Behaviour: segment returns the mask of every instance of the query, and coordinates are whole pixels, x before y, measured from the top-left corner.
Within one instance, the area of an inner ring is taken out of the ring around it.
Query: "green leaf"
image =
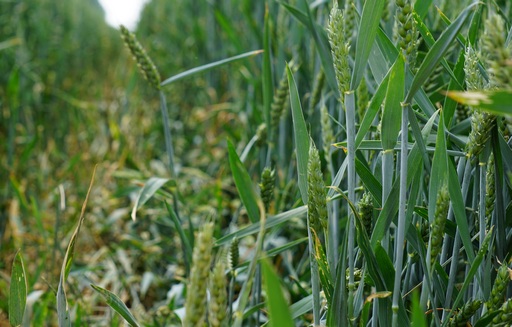
[[[333,63],[328,40],[325,30],[318,27],[312,20],[310,12],[305,13],[293,6],[281,1],[279,3],[285,7],[288,11],[292,15],[309,30],[315,42],[318,53],[323,67],[327,82],[336,95],[336,97],[339,97],[339,92],[333,67]],[[309,4],[306,4],[305,8],[309,8]]]
[[[460,103],[479,108],[487,112],[498,115],[512,115],[512,90],[502,90],[471,91],[467,92],[451,91],[446,92],[447,96]]]
[[[160,85],[163,86],[170,84],[176,81],[189,76],[202,72],[212,69],[225,64],[230,63],[249,57],[259,54],[263,52],[263,50],[255,50],[232,57],[218,61],[208,64],[197,67],[191,69],[173,76],[163,81]]]
[[[10,289],[9,296],[9,323],[14,327],[22,325],[26,305],[27,293],[27,282],[23,260],[20,252],[18,251],[15,256],[13,263],[11,275]]]
[[[377,33],[385,2],[384,0],[367,0],[364,5],[360,23],[357,35],[357,40],[355,54],[355,60],[350,86],[350,90],[355,90],[361,81]]]
[[[269,312],[269,325],[277,327],[293,327],[294,323],[290,311],[290,309],[285,299],[279,279],[276,273],[267,259],[261,261],[261,265],[263,273],[264,289],[265,287],[267,307]]]
[[[74,248],[81,227],[84,221],[86,207],[95,177],[96,168],[95,166],[90,183],[81,211],[78,223],[70,239],[65,255],[61,269],[57,292],[57,308],[59,327],[67,326],[71,325],[68,306],[65,289],[65,283],[69,274],[74,256]]]
[[[420,1],[415,1],[414,6],[414,12],[416,12],[421,18],[425,17],[428,12],[428,10],[431,5],[433,1],[434,0],[424,0]]]
[[[238,156],[232,143],[228,140],[229,161],[234,181],[239,193],[242,202],[246,208],[249,218],[254,223],[258,222],[260,218],[260,213],[258,205],[258,196],[253,186],[253,183],[246,169]]]
[[[91,284],[91,287],[103,296],[107,303],[110,307],[124,318],[131,326],[138,327],[140,326],[126,305],[118,296],[111,292],[99,286]]]
[[[310,312],[313,308],[313,299],[312,295],[307,295],[309,296],[305,297],[291,305],[290,308],[292,318],[297,318],[301,316],[306,313]]]
[[[159,189],[166,183],[170,180],[165,178],[164,178],[150,177],[141,189],[135,201],[134,207],[132,208],[131,217],[134,222],[136,219],[136,214],[137,210],[143,206],[155,193]]]
[[[441,113],[437,132],[436,147],[434,154],[430,176],[429,195],[428,210],[430,223],[434,223],[434,218],[438,194],[443,185],[447,186],[448,163],[448,159],[446,141],[445,136],[444,117]]]
[[[451,25],[446,28],[438,39],[428,52],[413,80],[404,102],[406,103],[410,103],[417,92],[423,84],[430,76],[435,67],[443,57],[445,53],[451,45],[453,41],[457,36],[464,23],[472,10],[478,3],[473,3],[464,10]]]
[[[265,223],[265,229],[273,228],[291,220],[291,219],[305,216],[307,210],[307,206],[303,204],[303,206],[296,208],[290,210],[268,218]],[[240,239],[246,236],[252,235],[258,232],[260,227],[260,223],[258,222],[238,230],[223,237],[222,237],[216,241],[216,246],[220,246],[228,244],[236,237]]]
[[[412,313],[411,326],[418,327],[427,327],[427,325],[426,316],[421,307],[418,294],[418,291],[414,291],[412,295]]]
[[[383,101],[384,101],[387,89],[389,78],[387,74],[386,76],[379,85],[379,86],[372,98],[367,110],[357,132],[355,143],[356,150],[360,145],[374,121]]]
[[[303,202],[306,205],[308,197],[307,172],[307,167],[309,155],[309,151],[310,143],[309,136],[304,118],[296,83],[290,68],[287,63],[286,67],[289,84],[290,99],[291,105],[293,125],[295,141],[297,161],[298,179],[298,183]]]
[[[193,250],[189,239],[186,235],[183,229],[182,224],[180,220],[176,214],[173,208],[165,201],[165,205],[168,212],[175,228],[179,236],[182,243],[182,246],[187,265],[187,275],[191,267],[189,267],[192,261],[192,256]]]
[[[404,89],[405,78],[404,73],[404,68],[405,62],[403,56],[400,54],[391,69],[382,116],[381,125],[381,138],[383,150],[393,150],[397,142],[398,135],[401,127],[402,108],[401,103],[404,97],[405,90]]]
[[[461,189],[456,170],[452,162],[448,162],[448,183],[449,181],[448,188],[449,192],[456,223],[457,223],[457,227],[468,258],[470,262],[474,262],[475,256],[472,245],[468,222],[466,214],[466,209],[465,207]]]

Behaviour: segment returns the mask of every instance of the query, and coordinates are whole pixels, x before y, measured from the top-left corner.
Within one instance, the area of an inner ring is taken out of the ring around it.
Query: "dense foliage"
[[[0,190],[0,317],[14,325],[119,325],[123,319],[133,326],[259,326],[267,323],[274,326],[428,326],[509,326],[512,322],[510,247],[512,240],[512,150],[510,134],[512,130],[512,7],[509,1],[412,1],[356,0],[334,1],[214,1],[152,0],[144,8],[135,32],[109,27],[97,0],[77,1],[22,0],[0,2],[0,180],[5,182]],[[195,67],[179,80],[168,79]]]

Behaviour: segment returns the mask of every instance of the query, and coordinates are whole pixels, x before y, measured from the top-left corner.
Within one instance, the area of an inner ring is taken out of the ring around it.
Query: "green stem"
[[[396,235],[395,252],[395,276],[392,307],[392,327],[398,327],[398,315],[399,303],[401,292],[401,280],[403,261],[405,234],[407,191],[407,173],[408,169],[407,165],[408,149],[408,108],[411,104],[403,104],[402,113],[401,138],[400,169],[400,181],[399,204],[398,226]]]
[[[348,167],[348,197],[350,202],[355,203],[355,173],[355,110],[355,92],[350,91],[345,94],[346,114],[347,147]],[[355,229],[354,214],[349,209],[348,216],[348,255],[349,277],[348,288],[349,292],[348,301],[348,316],[350,321],[354,321],[353,301],[355,286],[354,280],[355,260]]]

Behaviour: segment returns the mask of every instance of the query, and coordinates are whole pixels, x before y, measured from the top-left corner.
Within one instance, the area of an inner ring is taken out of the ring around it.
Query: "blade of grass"
[[[137,210],[143,206],[163,185],[169,181],[169,179],[164,178],[150,177],[144,185],[140,190],[138,195],[136,198],[135,203],[132,209],[131,217],[134,222],[136,219],[136,214]]]
[[[391,69],[382,115],[381,122],[381,138],[382,146],[384,151],[393,150],[396,145],[401,123],[401,107],[400,103],[403,99],[405,91],[404,88],[404,57],[400,54]]]
[[[350,89],[355,90],[361,81],[375,39],[384,7],[385,1],[383,0],[367,0],[364,4],[363,11],[357,35],[354,66],[350,84]]]
[[[512,90],[487,90],[483,91],[470,91],[466,92],[454,91],[445,92],[447,96],[456,101],[463,104],[479,108],[484,111],[498,115],[512,115],[512,98]]]
[[[250,220],[254,223],[258,222],[260,215],[258,204],[258,196],[253,186],[253,183],[248,173],[237,154],[235,149],[232,143],[228,139],[228,145],[229,161],[234,181],[239,193],[242,202],[246,208]]]
[[[295,326],[290,311],[290,309],[284,297],[280,281],[275,271],[266,258],[260,261],[262,269],[264,280],[263,279],[265,289],[267,306],[269,313],[269,325],[277,327],[291,327]]]
[[[445,29],[439,38],[430,49],[418,70],[417,74],[414,77],[410,88],[404,101],[406,103],[410,103],[417,92],[426,80],[428,79],[435,67],[443,57],[445,53],[451,45],[453,41],[457,36],[459,32],[472,10],[479,3],[474,3],[469,6],[457,17],[452,24]]]
[[[69,274],[74,256],[74,249],[77,238],[85,218],[85,212],[90,193],[92,189],[96,171],[96,166],[93,171],[93,172],[88,190],[81,211],[78,223],[72,235],[67,248],[61,269],[60,277],[58,285],[57,296],[57,304],[58,322],[60,327],[66,326],[70,326],[71,324],[65,288],[65,283]]]
[[[303,202],[306,205],[308,197],[307,174],[307,167],[309,155],[309,149],[310,145],[309,136],[304,118],[296,83],[290,68],[287,63],[286,67],[289,84],[290,100],[291,104],[293,125],[295,141],[295,146],[297,159],[298,183]]]
[[[111,292],[97,285],[91,284],[91,287],[96,291],[102,295],[106,302],[110,307],[124,318],[131,326],[136,327],[140,326],[126,305],[118,296]]]
[[[173,76],[163,81],[160,85],[163,86],[170,84],[176,81],[189,76],[202,72],[221,66],[225,64],[230,63],[249,57],[259,54],[263,52],[263,50],[255,50],[225,59],[208,64],[197,67],[191,69]]]
[[[27,282],[23,260],[20,251],[18,251],[15,256],[13,263],[11,275],[10,287],[9,296],[9,322],[12,326],[16,327],[22,325],[24,316],[27,298]]]

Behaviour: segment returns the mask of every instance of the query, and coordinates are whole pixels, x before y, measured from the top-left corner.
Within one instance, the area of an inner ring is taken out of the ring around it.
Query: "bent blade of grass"
[[[24,316],[27,298],[27,282],[23,260],[19,249],[16,254],[14,259],[12,268],[10,286],[9,297],[9,322],[13,327],[21,326]]]
[[[69,274],[74,256],[74,248],[81,227],[85,218],[85,212],[90,193],[92,189],[96,171],[96,167],[95,165],[88,190],[81,211],[78,223],[72,235],[67,248],[62,266],[58,285],[57,296],[57,304],[58,322],[60,327],[65,326],[70,326],[71,324],[65,288],[65,283]]]
[[[234,181],[239,193],[242,202],[246,208],[250,220],[254,223],[258,222],[260,216],[260,212],[258,206],[258,200],[259,198],[255,190],[251,179],[248,173],[243,164],[238,156],[234,147],[232,143],[228,139],[228,145],[229,161]]]
[[[497,115],[512,115],[512,90],[486,90],[484,91],[470,91],[466,92],[454,91],[447,91],[446,95],[452,99],[462,104],[480,108],[482,110]]]
[[[443,57],[445,53],[451,45],[453,41],[457,36],[459,32],[469,15],[471,11],[478,3],[473,3],[464,10],[457,18],[456,20],[445,29],[439,38],[433,45],[427,53],[422,63],[419,68],[417,73],[414,77],[410,88],[405,99],[405,103],[410,103],[417,92],[423,84],[430,76],[435,67]]]
[[[304,204],[307,204],[308,195],[307,174],[307,167],[309,155],[309,151],[310,143],[309,136],[304,118],[296,83],[289,65],[287,63],[286,68],[289,85],[290,99],[291,104],[293,125],[295,141],[297,161],[298,179],[298,183],[302,199]]]
[[[212,69],[221,66],[225,64],[230,63],[249,57],[254,56],[263,52],[263,50],[255,50],[249,52],[218,61],[208,64],[197,67],[191,69],[173,76],[161,82],[160,86],[164,86],[172,83],[176,81],[192,75]]]
[[[131,217],[134,222],[136,219],[136,214],[137,210],[143,206],[163,185],[169,181],[169,179],[164,178],[150,177],[141,189],[135,201],[134,207],[132,208]]]
[[[377,33],[385,2],[384,0],[367,0],[364,5],[357,36],[355,55],[355,61],[352,75],[350,83],[350,89],[355,91],[362,79],[375,38]]]
[[[269,311],[269,325],[277,327],[293,327],[294,323],[290,311],[290,309],[283,294],[281,284],[277,275],[267,259],[261,260],[261,264],[264,280],[263,279],[266,296],[267,307]]]
[[[137,327],[141,327],[138,323],[135,318],[126,305],[118,296],[111,292],[97,285],[91,284],[91,287],[96,291],[102,295],[108,305],[115,311],[119,314],[132,326]]]

